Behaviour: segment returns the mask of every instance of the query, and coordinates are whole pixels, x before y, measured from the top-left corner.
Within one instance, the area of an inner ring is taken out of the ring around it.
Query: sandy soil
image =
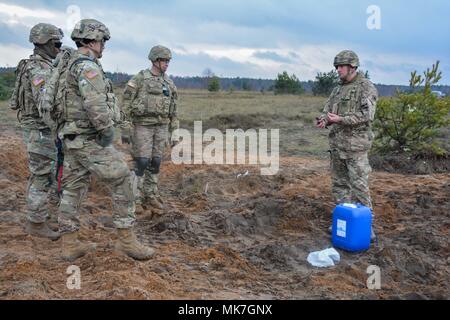
[[[162,167],[161,189],[169,208],[164,216],[154,219],[144,216],[138,217],[137,230],[140,239],[157,250],[157,257],[147,262],[137,262],[112,250],[115,235],[111,218],[111,203],[102,185],[93,182],[92,190],[82,208],[82,238],[98,243],[98,250],[72,263],[81,268],[81,290],[70,290],[66,287],[68,263],[59,258],[61,242],[35,238],[26,234],[22,227],[26,211],[24,195],[27,177],[26,156],[19,136],[3,133],[0,139],[0,299],[405,299],[450,299],[450,240],[450,173],[426,175],[407,175],[378,172],[372,173],[371,186],[376,215],[375,226],[379,239],[368,252],[353,254],[341,251],[341,261],[336,267],[324,269],[313,268],[306,261],[307,253],[331,247],[328,231],[333,205],[330,193],[328,161],[304,157],[282,157],[280,174],[272,177],[260,176],[258,168],[241,166],[176,166],[167,162]],[[381,267],[382,290],[367,290],[367,268],[370,264]],[[249,175],[237,179],[238,174],[249,170]]]

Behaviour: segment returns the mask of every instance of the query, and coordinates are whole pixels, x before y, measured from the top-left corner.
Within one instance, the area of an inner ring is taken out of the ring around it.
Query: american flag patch
[[[42,84],[43,82],[44,84],[44,78],[40,77],[39,77],[37,78],[36,78],[32,81],[33,85],[37,87],[38,86]]]
[[[86,71],[85,75],[88,79],[92,79],[96,77],[98,74],[98,72],[94,70],[92,70],[87,72]]]

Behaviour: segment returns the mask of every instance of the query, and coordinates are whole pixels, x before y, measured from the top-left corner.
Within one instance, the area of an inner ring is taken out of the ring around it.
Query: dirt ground
[[[331,222],[333,203],[331,198],[328,162],[314,157],[283,156],[279,174],[275,176],[261,176],[256,166],[177,166],[167,162],[162,166],[161,189],[169,209],[164,216],[153,220],[138,216],[137,232],[140,239],[157,250],[157,256],[148,262],[137,262],[113,251],[114,231],[111,218],[111,204],[103,186],[93,183],[93,189],[82,207],[82,239],[98,242],[98,249],[73,263],[81,268],[81,290],[67,290],[67,268],[71,265],[60,258],[60,240],[54,242],[29,236],[22,230],[26,209],[24,197],[27,177],[26,156],[20,136],[15,132],[3,132],[0,137],[0,276],[0,299],[433,299],[450,299],[450,173],[423,175],[405,175],[374,171],[371,177],[371,190],[374,202],[375,226],[379,239],[368,252],[354,254],[339,250],[342,260],[336,267],[321,269],[310,266],[306,260],[308,253],[332,247],[327,229]],[[369,290],[366,286],[368,265],[378,265],[381,269],[382,290]],[[237,178],[238,174],[248,171],[249,175]]]

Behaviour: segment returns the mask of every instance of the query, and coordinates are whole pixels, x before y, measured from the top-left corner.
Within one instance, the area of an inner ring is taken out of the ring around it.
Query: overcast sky
[[[66,35],[64,44],[74,46],[69,36],[80,12],[81,18],[95,18],[105,23],[111,31],[111,39],[108,43],[102,61],[105,70],[135,73],[149,65],[147,58],[148,52],[153,45],[160,44],[170,47],[175,54],[169,70],[169,74],[185,76],[201,75],[205,68],[209,68],[219,76],[266,78],[275,78],[278,73],[285,70],[296,75],[302,80],[314,79],[317,72],[331,71],[333,58],[342,49],[352,49],[360,55],[362,69],[368,70],[374,83],[407,84],[412,70],[423,71],[437,60],[441,60],[441,69],[444,74],[441,84],[450,84],[450,0],[409,1],[399,0],[324,0],[320,1],[306,0],[221,0],[109,1],[60,1],[52,0],[14,1],[0,0],[0,66],[15,66],[20,59],[29,55],[32,47],[28,41],[29,29],[38,22],[52,23],[62,28]],[[375,21],[376,13],[370,5],[376,5],[380,10],[380,19]],[[376,28],[378,20],[381,29],[368,29],[368,19],[371,26]]]

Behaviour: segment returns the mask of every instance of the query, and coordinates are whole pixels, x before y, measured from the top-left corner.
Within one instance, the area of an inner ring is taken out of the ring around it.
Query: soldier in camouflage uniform
[[[359,65],[359,57],[352,51],[346,50],[341,52],[335,57],[334,65],[338,72],[341,82],[332,92],[324,107],[323,114],[318,118],[317,127],[322,128],[331,126],[329,137],[331,157],[332,190],[336,203],[360,203],[372,209],[368,180],[371,169],[368,158],[368,152],[371,148],[373,137],[372,127],[378,98],[378,93],[374,85],[361,73],[357,72]]]
[[[124,92],[124,112],[133,125],[132,144],[132,153],[135,164],[135,172],[138,179],[138,196],[137,204],[142,206],[138,211],[151,210],[152,214],[162,214],[165,207],[158,190],[158,183],[160,168],[166,143],[171,140],[172,132],[180,127],[177,117],[177,89],[173,82],[166,74],[167,69],[172,56],[168,48],[161,46],[154,46],[149,53],[149,59],[152,63],[152,67],[141,71],[129,81]],[[172,146],[177,142],[172,141]]]
[[[29,41],[35,45],[34,52],[29,59],[25,59],[20,62],[16,70],[16,82],[14,91],[10,102],[11,108],[18,111],[24,139],[27,148],[30,174],[26,196],[28,209],[26,230],[31,235],[48,238],[55,240],[59,238],[59,234],[50,230],[48,225],[49,213],[49,207],[55,209],[51,216],[56,221],[56,209],[59,201],[54,176],[55,171],[56,149],[49,127],[44,123],[39,114],[38,107],[40,97],[44,87],[50,76],[53,68],[52,61],[58,53],[62,44],[63,32],[58,28],[50,24],[39,23],[31,29]]]
[[[106,78],[99,61],[102,55],[106,41],[110,39],[110,34],[106,26],[97,20],[89,19],[83,19],[75,27],[71,36],[79,49],[73,53],[67,65],[66,72],[59,87],[56,99],[62,99],[64,106],[64,120],[58,131],[58,135],[63,142],[65,156],[63,184],[63,194],[60,205],[59,225],[62,236],[62,242],[63,258],[70,261],[74,260],[95,249],[95,244],[85,243],[78,240],[78,231],[80,226],[79,215],[79,208],[89,187],[91,175],[95,175],[97,179],[107,184],[112,189],[113,209],[113,221],[118,233],[118,239],[116,243],[116,249],[135,259],[142,260],[148,259],[154,254],[154,250],[144,246],[138,242],[133,230],[135,219],[135,208],[130,171],[125,161],[112,145],[114,134],[114,124],[120,121],[120,110],[112,90],[111,82]]]

